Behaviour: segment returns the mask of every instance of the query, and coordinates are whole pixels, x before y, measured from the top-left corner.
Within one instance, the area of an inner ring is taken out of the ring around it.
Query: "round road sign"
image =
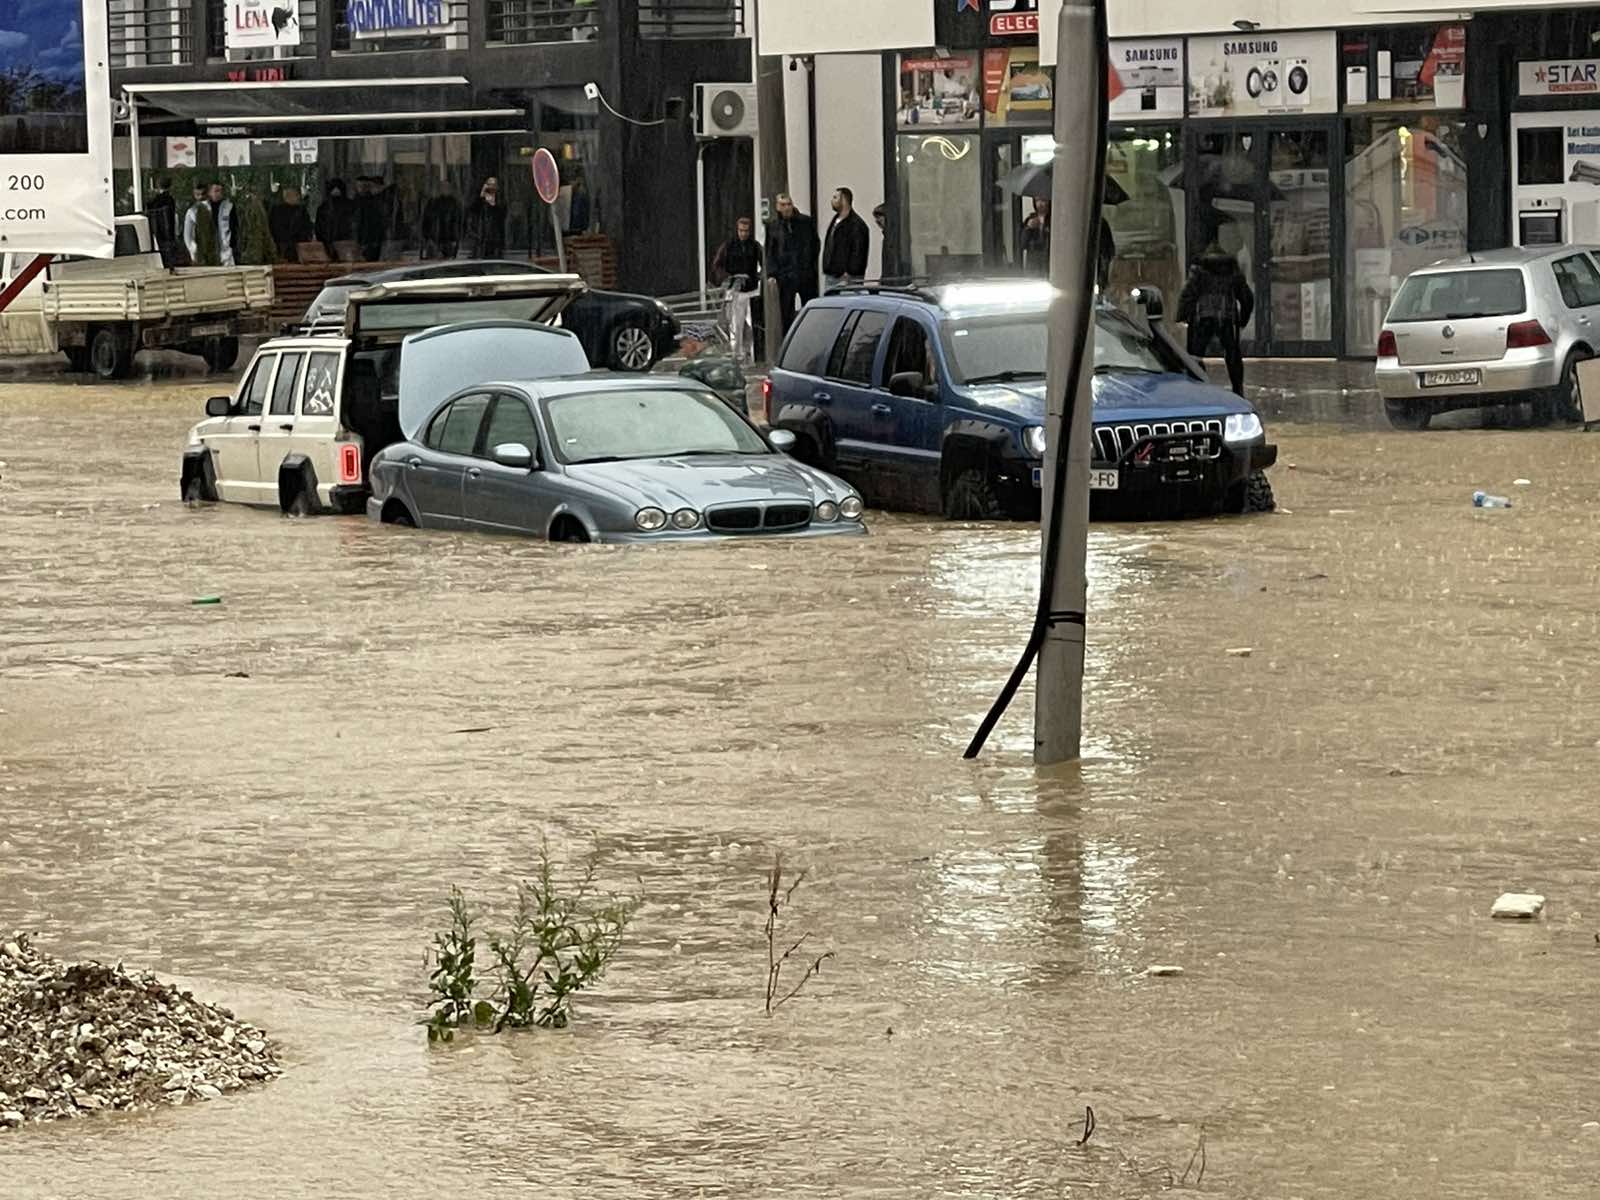
[[[537,194],[547,204],[553,204],[558,197],[560,185],[559,170],[554,156],[548,149],[541,147],[534,154],[531,165],[532,177]]]

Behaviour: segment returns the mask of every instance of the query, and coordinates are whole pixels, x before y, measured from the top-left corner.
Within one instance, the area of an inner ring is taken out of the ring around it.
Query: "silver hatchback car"
[[[1424,429],[1436,412],[1532,402],[1537,420],[1581,420],[1576,363],[1593,355],[1600,338],[1600,251],[1589,247],[1566,246],[1499,250],[1431,265],[1410,275],[1394,297],[1377,347],[1376,382],[1391,423],[1400,429]]]

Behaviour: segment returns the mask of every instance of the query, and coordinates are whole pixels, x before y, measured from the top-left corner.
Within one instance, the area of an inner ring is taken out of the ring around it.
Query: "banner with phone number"
[[[0,253],[112,256],[114,244],[114,218],[111,180],[112,140],[106,3],[99,0],[0,0]]]

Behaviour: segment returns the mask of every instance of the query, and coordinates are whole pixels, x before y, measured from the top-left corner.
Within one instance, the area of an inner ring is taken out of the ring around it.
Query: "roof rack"
[[[939,303],[939,298],[928,281],[904,280],[886,281],[879,280],[845,285],[829,289],[826,295],[876,295],[880,294],[908,296],[935,304]]]

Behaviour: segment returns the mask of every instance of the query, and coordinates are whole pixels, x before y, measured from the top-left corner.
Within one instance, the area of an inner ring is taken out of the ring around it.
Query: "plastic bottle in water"
[[[1508,509],[1512,507],[1512,501],[1506,497],[1486,493],[1481,490],[1473,492],[1472,502],[1475,508],[1504,508]]]

